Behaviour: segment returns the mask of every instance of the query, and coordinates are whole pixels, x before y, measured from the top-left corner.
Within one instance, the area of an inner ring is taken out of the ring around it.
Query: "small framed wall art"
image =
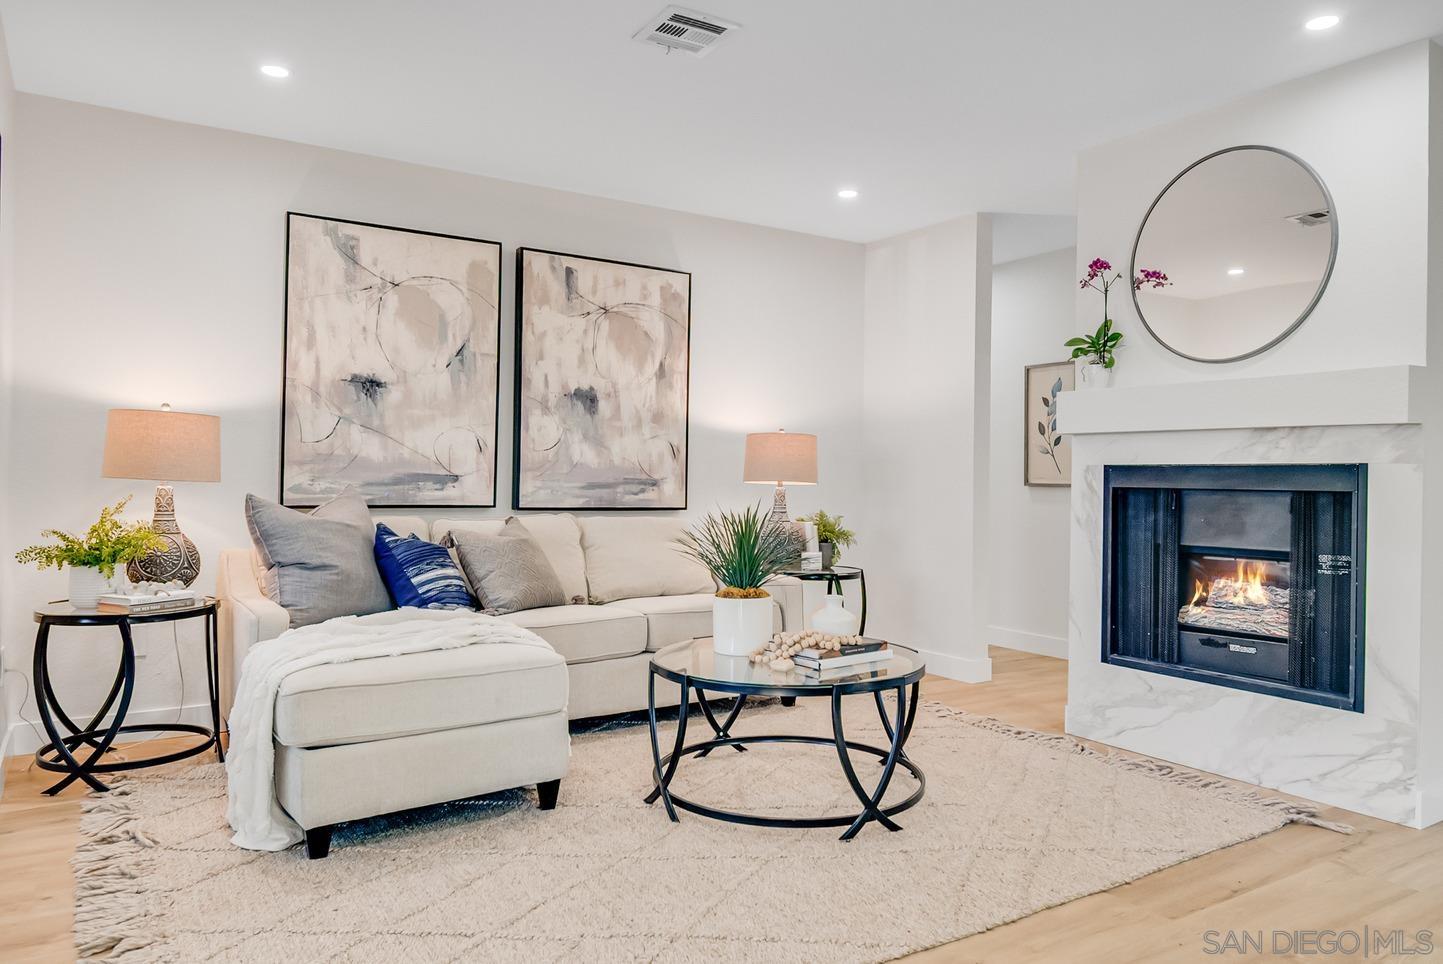
[[[294,213],[288,214],[282,427],[281,502],[290,506],[314,506],[353,486],[375,507],[489,507],[495,505],[501,246],[498,242]]]
[[[513,504],[516,509],[684,509],[687,504],[689,359],[691,275],[684,271],[526,248],[517,251],[515,419]]]
[[[1056,419],[1058,394],[1074,389],[1075,369],[1073,361],[1026,365],[1024,376],[1024,484],[1031,486],[1069,486],[1071,476],[1071,440],[1058,433]]]

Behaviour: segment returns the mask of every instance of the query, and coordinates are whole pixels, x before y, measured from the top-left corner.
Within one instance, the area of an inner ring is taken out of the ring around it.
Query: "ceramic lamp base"
[[[166,549],[148,554],[129,563],[125,572],[132,582],[167,582],[178,581],[188,587],[197,579],[201,568],[200,554],[192,542],[180,529],[176,520],[173,487],[169,485],[159,485],[156,489],[154,517],[152,527],[168,544]]]

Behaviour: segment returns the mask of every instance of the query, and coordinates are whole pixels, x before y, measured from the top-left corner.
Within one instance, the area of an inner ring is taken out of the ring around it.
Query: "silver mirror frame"
[[[1305,322],[1321,299],[1330,281],[1338,253],[1339,230],[1336,206],[1330,191],[1315,169],[1300,157],[1290,151],[1266,145],[1239,145],[1215,151],[1193,162],[1171,179],[1150,204],[1139,225],[1134,241],[1130,262],[1129,280],[1134,308],[1144,327],[1156,342],[1172,353],[1186,359],[1206,364],[1224,364],[1248,359],[1271,349],[1287,338]],[[1199,358],[1179,350],[1163,340],[1149,324],[1138,298],[1138,291],[1131,281],[1137,277],[1137,255],[1143,233],[1154,210],[1173,186],[1195,168],[1224,154],[1248,150],[1269,151],[1283,156],[1291,160],[1308,173],[1322,193],[1330,214],[1329,219],[1331,238],[1328,261],[1316,292],[1297,318],[1283,331],[1264,345],[1245,353],[1226,358]]]

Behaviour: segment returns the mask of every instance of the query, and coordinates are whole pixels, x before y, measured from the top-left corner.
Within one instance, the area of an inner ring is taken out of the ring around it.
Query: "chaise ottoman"
[[[280,804],[305,831],[308,854],[313,860],[327,855],[333,827],[338,823],[535,784],[541,809],[553,809],[569,761],[568,674],[564,658],[548,648],[497,643],[315,666],[287,676],[277,695],[274,724],[276,794]]]

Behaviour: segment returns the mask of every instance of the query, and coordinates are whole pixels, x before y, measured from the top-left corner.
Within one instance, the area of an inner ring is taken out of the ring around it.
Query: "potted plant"
[[[1103,321],[1093,333],[1071,338],[1064,345],[1072,350],[1071,358],[1077,363],[1078,385],[1082,388],[1096,388],[1111,386],[1116,358],[1115,353],[1124,335],[1114,330],[1108,306],[1110,290],[1121,278],[1120,272],[1113,272],[1110,279],[1107,273],[1113,271],[1111,263],[1102,258],[1096,258],[1089,263],[1086,275],[1080,280],[1080,288],[1096,290],[1103,295]],[[1172,284],[1165,273],[1152,269],[1141,269],[1133,281],[1134,291],[1146,286],[1161,288]]]
[[[16,553],[16,561],[25,564],[35,563],[40,569],[69,567],[69,602],[77,608],[94,608],[101,593],[111,590],[117,567],[153,551],[164,551],[170,544],[146,522],[122,522],[119,516],[130,500],[128,496],[112,506],[102,509],[99,519],[81,536],[53,529],[43,531],[41,535],[55,539],[57,543],[30,546]]]
[[[713,644],[717,653],[733,656],[746,656],[761,648],[771,638],[773,622],[771,597],[762,586],[790,564],[796,555],[796,537],[794,528],[786,522],[772,520],[758,505],[739,512],[721,511],[708,515],[684,535],[681,541],[682,550],[706,567],[719,585],[713,607]]]
[[[820,509],[810,516],[803,516],[798,521],[812,524],[817,528],[819,547],[822,554],[822,567],[829,569],[840,560],[842,548],[851,546],[855,540],[855,533],[842,525],[843,519],[842,515],[832,516]]]

